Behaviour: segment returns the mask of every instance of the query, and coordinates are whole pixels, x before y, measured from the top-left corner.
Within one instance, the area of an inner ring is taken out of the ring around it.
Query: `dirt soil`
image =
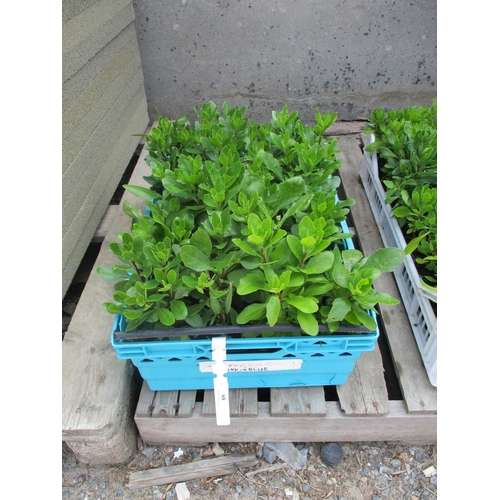
[[[269,449],[257,443],[213,443],[204,447],[168,446],[148,446],[138,438],[138,452],[128,464],[117,466],[92,466],[80,463],[70,449],[63,442],[62,453],[62,500],[84,499],[89,500],[120,499],[129,500],[246,500],[380,500],[384,499],[421,500],[433,500],[437,498],[437,447],[433,445],[418,445],[392,444],[383,442],[339,443],[343,455],[339,464],[329,467],[320,458],[322,443],[294,443],[295,447],[307,458],[305,466],[295,469],[282,459],[269,456]],[[255,454],[258,458],[258,464],[250,468],[242,468],[229,475],[202,478],[181,483],[132,489],[128,487],[130,475],[135,472],[167,467],[171,469],[177,465],[203,460],[210,460],[222,454],[229,456]]]

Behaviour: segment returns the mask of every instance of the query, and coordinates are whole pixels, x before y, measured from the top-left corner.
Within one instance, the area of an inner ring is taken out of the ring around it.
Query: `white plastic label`
[[[213,373],[217,375],[214,379],[214,392],[215,400],[216,420],[217,426],[230,425],[229,387],[228,386],[228,381],[224,374],[227,373],[227,368],[223,361],[226,359],[226,337],[214,337],[212,340],[212,347]]]
[[[224,365],[226,366],[228,372],[261,372],[287,370],[300,370],[303,362],[303,359],[289,359],[283,360],[263,360],[241,361],[224,361]],[[208,362],[200,362],[199,365],[200,372],[205,373],[214,371],[214,362],[206,361]]]

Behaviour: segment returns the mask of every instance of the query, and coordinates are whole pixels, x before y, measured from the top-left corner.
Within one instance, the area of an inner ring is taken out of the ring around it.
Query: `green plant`
[[[414,189],[411,196],[405,191],[402,191],[401,196],[404,204],[394,209],[393,213],[398,219],[399,224],[406,229],[406,233],[411,239],[405,249],[405,254],[410,254],[416,251],[418,255],[415,259],[416,263],[428,272],[421,279],[422,284],[431,290],[436,291],[437,272],[437,189],[426,186]]]
[[[395,217],[405,236],[407,244],[405,254],[411,254],[418,268],[422,285],[431,291],[437,292],[437,105],[436,99],[430,106],[410,107],[399,110],[390,110],[376,109],[372,111],[369,122],[363,133],[375,135],[375,141],[365,147],[368,152],[377,152],[379,157],[380,178],[385,186],[385,202],[391,205]]]
[[[127,331],[145,327],[156,329],[182,325],[194,327],[236,324],[299,324],[306,333],[316,336],[319,324],[326,324],[332,333],[342,323],[365,326],[373,331],[377,326],[366,310],[374,310],[377,303],[395,304],[397,299],[373,290],[373,283],[382,272],[390,272],[402,262],[404,253],[395,249],[382,249],[369,257],[345,246],[351,235],[340,228],[354,200],[350,199],[340,201],[336,194],[341,180],[332,174],[339,168],[335,140],[321,136],[337,115],[316,113],[316,126],[303,125],[296,112],[288,113],[286,106],[280,113],[274,112],[269,125],[259,125],[244,118],[245,108],[230,108],[224,103],[221,115],[214,103],[204,103],[195,113],[198,119],[191,127],[186,116],[174,122],[159,117],[158,124],[146,138],[148,153],[147,160],[153,174],[146,178],[151,188],[125,185],[127,190],[146,201],[147,212],[143,213],[132,204],[124,203],[124,210],[131,219],[131,231],[118,234],[119,242],[110,243],[110,249],[122,263],[96,269],[102,278],[116,282],[113,302],[105,302],[104,309],[113,314],[123,314],[128,322]]]
[[[374,110],[370,116],[370,123],[365,127],[364,134],[375,134],[375,141],[365,147],[366,151],[371,152],[377,151],[380,158],[381,181],[386,185],[386,203],[391,204],[395,209],[401,202],[401,192],[406,191],[410,193],[413,189],[427,185],[434,187],[437,185],[437,101],[428,107],[413,107],[400,110],[392,110],[388,112],[381,109]]]

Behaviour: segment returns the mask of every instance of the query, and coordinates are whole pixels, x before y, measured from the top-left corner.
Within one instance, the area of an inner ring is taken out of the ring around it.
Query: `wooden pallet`
[[[257,390],[230,390],[232,420],[229,426],[216,426],[212,391],[176,391],[150,392],[146,384],[135,383],[136,372],[130,361],[118,360],[110,344],[113,317],[100,306],[113,294],[113,284],[96,276],[95,267],[112,265],[116,260],[107,246],[119,232],[129,230],[130,219],[123,213],[120,206],[103,225],[107,230],[100,252],[67,331],[62,348],[62,438],[73,450],[80,461],[95,464],[126,463],[135,452],[137,430],[146,444],[167,444],[221,442],[302,441],[398,441],[412,443],[435,443],[437,434],[437,390],[429,382],[403,306],[381,307],[381,315],[387,334],[389,357],[382,353],[378,345],[374,351],[363,353],[345,385],[336,387],[337,399],[332,400],[324,388],[272,389],[268,397],[263,400]],[[354,227],[360,246],[365,253],[371,253],[383,245],[359,177],[362,158],[359,133],[338,136],[343,164],[340,173],[346,194],[357,201],[351,209]],[[143,176],[150,174],[144,159],[147,152],[143,150],[129,183],[146,186]],[[390,399],[384,370],[389,368],[396,373],[401,399]],[[399,298],[397,286],[391,275],[382,275],[375,287]],[[125,191],[121,204],[126,200],[143,209],[145,204]]]
[[[380,306],[381,316],[390,352],[390,359],[383,360],[379,345],[374,351],[362,353],[346,384],[336,387],[338,401],[328,401],[324,387],[270,389],[270,397],[261,402],[258,389],[230,389],[231,424],[227,426],[216,426],[213,391],[190,391],[152,391],[143,383],[134,419],[142,439],[148,444],[159,445],[179,443],[198,445],[213,441],[224,442],[302,441],[313,442],[336,441],[394,441],[427,444],[435,444],[437,439],[437,389],[429,383],[404,307],[400,306]],[[360,246],[367,255],[383,245],[367,199],[359,179],[362,157],[359,134],[339,136],[340,159],[344,162],[340,172],[346,195],[356,200],[356,205],[351,209],[355,232]],[[402,396],[400,400],[390,400],[384,373],[384,363],[392,363],[391,369],[396,373]],[[396,284],[391,274],[379,277],[376,288],[401,299]]]

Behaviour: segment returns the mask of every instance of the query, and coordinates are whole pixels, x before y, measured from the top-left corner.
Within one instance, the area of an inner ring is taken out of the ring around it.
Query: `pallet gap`
[[[388,393],[389,400],[403,400],[403,396],[399,381],[397,376],[387,338],[385,326],[383,321],[377,321],[380,333],[377,343],[378,342],[379,349],[382,357],[382,362],[384,370],[384,377]],[[381,318],[381,314],[378,306],[376,306],[378,317]]]
[[[270,402],[270,388],[258,388],[257,391],[257,398],[258,402]]]
[[[325,401],[330,402],[338,402],[339,400],[338,394],[337,392],[337,388],[334,384],[329,386],[324,386],[325,397]]]
[[[96,260],[100,252],[101,248],[102,242],[96,241],[89,244],[85,253],[75,273],[71,283],[68,288],[62,301],[62,338],[64,341],[64,337],[74,312],[85,287]]]

